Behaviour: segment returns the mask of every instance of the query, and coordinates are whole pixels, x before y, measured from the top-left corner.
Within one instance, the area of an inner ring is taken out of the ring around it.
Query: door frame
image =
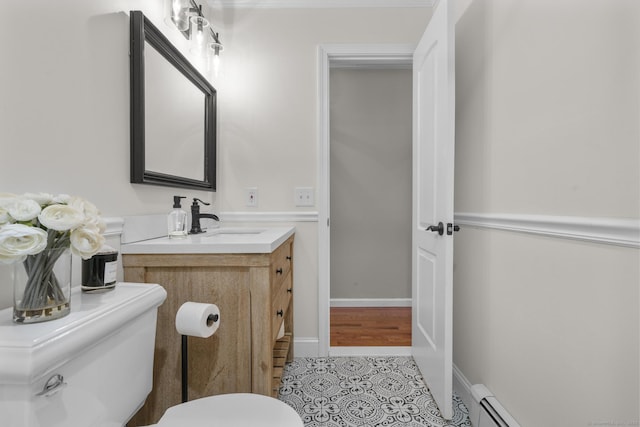
[[[386,66],[411,65],[413,61],[413,55],[416,45],[412,44],[323,44],[318,46],[318,184],[318,339],[318,356],[328,356],[330,348],[330,233],[329,225],[330,201],[330,119],[330,91],[329,82],[331,64],[338,64],[346,67],[363,68],[369,66]],[[378,352],[382,347],[374,347]]]

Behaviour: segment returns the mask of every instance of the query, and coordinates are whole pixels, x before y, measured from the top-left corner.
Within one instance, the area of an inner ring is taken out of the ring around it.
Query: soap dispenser
[[[181,208],[181,199],[187,197],[181,196],[174,196],[174,202],[172,211],[168,215],[168,238],[187,238],[187,212]]]

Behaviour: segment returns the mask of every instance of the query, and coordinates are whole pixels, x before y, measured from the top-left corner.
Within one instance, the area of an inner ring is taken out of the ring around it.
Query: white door
[[[444,418],[451,419],[453,415],[452,400],[452,308],[453,216],[454,142],[455,117],[454,20],[453,0],[440,0],[423,36],[415,51],[413,61],[413,167],[412,270],[412,354]]]

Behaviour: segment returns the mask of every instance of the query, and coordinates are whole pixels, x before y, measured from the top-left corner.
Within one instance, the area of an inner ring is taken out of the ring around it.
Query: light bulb
[[[201,54],[205,54],[205,50],[207,47],[207,43],[209,36],[209,31],[210,26],[209,22],[204,18],[200,16],[194,16],[190,18],[191,25],[191,45],[190,50],[194,53]]]
[[[186,31],[189,26],[189,11],[191,6],[189,0],[170,0],[171,14],[171,20],[177,28],[181,31]]]
[[[220,53],[223,49],[223,46],[219,43],[214,41],[214,42],[209,43],[208,48],[208,53],[209,59],[210,69],[213,73],[214,77],[218,77],[220,66]]]

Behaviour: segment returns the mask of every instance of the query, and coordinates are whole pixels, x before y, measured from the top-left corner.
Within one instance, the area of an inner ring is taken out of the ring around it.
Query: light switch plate
[[[315,205],[314,194],[314,189],[310,187],[296,187],[294,190],[294,205],[298,207],[311,207]]]

